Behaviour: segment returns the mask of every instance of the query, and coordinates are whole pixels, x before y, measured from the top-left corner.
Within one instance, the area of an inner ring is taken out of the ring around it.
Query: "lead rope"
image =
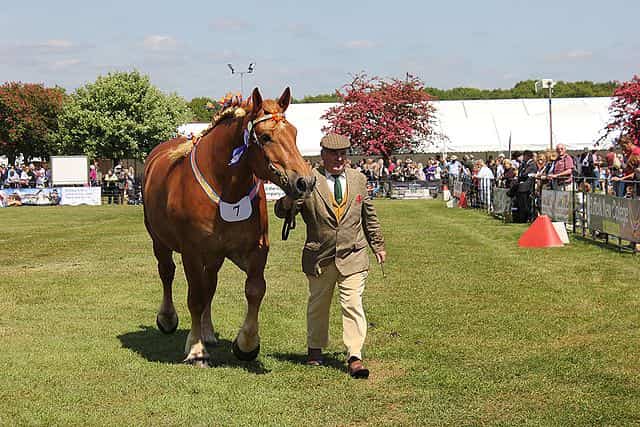
[[[287,214],[284,220],[282,230],[282,240],[285,241],[288,239],[289,234],[291,230],[295,229],[296,225],[296,219],[295,221],[296,214],[296,210],[294,205],[291,210]]]

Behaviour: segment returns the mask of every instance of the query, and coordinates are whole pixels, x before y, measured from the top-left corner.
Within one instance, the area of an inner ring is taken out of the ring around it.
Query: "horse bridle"
[[[248,143],[254,143],[260,148],[268,163],[268,169],[280,180],[283,187],[287,187],[289,183],[286,173],[275,166],[271,160],[265,155],[264,146],[266,143],[260,141],[255,131],[256,125],[267,120],[273,120],[277,122],[285,121],[285,117],[284,113],[273,113],[271,114],[267,114],[255,120],[250,120],[245,131],[246,133],[245,147],[248,147]]]
[[[259,123],[272,119],[278,122],[285,120],[285,116],[284,113],[273,113],[260,117],[259,119],[248,122],[247,127],[248,139],[259,146],[268,163],[268,169],[281,181],[282,187],[289,188],[289,181],[287,175],[273,164],[273,163],[266,155],[264,148],[265,143],[260,141],[255,132],[255,126]],[[281,234],[282,240],[287,240],[291,230],[295,229],[296,225],[295,217],[296,213],[293,208],[287,215],[283,223]]]

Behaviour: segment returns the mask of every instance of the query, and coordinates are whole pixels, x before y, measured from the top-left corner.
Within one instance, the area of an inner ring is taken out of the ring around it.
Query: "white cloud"
[[[316,33],[310,25],[301,23],[291,23],[286,26],[286,31],[294,37],[298,39],[320,39],[321,35],[318,33]]]
[[[231,18],[220,18],[212,21],[211,28],[215,31],[223,32],[232,31],[241,31],[247,29],[249,26],[247,22],[239,19]]]
[[[154,51],[168,50],[173,49],[177,46],[177,42],[174,38],[170,36],[156,35],[151,35],[144,38],[143,44],[145,48]]]
[[[50,39],[52,40],[48,40],[40,45],[41,47],[55,49],[67,49],[72,47],[73,43],[67,40],[55,39]]]
[[[544,59],[548,62],[564,62],[577,61],[591,59],[594,55],[592,51],[580,49],[575,49],[548,56]]]
[[[345,43],[344,42],[344,47],[348,48],[349,49],[366,49],[376,47],[375,43],[369,40],[353,40]]]
[[[210,55],[210,57],[213,61],[218,62],[224,62],[234,60],[239,58],[240,56],[235,51],[227,49],[224,50],[219,52],[215,52]]]
[[[81,63],[81,60],[73,58],[74,59],[67,59],[55,61],[49,64],[49,68],[53,70],[60,70],[67,69],[71,67],[75,66]]]
[[[593,52],[584,50],[573,50],[566,53],[567,58],[573,59],[577,59],[590,58],[593,56]]]

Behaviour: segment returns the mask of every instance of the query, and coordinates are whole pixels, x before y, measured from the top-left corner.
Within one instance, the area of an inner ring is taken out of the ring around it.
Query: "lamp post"
[[[248,66],[247,70],[245,71],[236,71],[232,64],[230,63],[226,64],[231,71],[232,75],[237,74],[241,75],[240,76],[241,88],[240,94],[242,98],[243,94],[243,84],[244,74],[252,74],[254,71],[255,66],[255,62],[251,62]]]
[[[552,92],[553,88],[556,84],[555,80],[549,79],[542,79],[535,82],[535,89],[536,93],[543,89],[548,89],[548,94],[549,116],[549,135],[550,149],[553,150],[553,138],[552,115]]]

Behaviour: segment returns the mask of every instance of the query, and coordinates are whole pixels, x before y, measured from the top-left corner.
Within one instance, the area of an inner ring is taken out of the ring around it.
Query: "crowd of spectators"
[[[50,169],[47,168],[45,162],[37,166],[33,163],[19,167],[18,166],[0,165],[0,189],[9,188],[14,188],[18,189],[23,188],[44,188],[48,186],[51,178]]]
[[[417,182],[442,181],[446,184],[450,177],[471,179],[477,187],[496,187],[512,189],[528,178],[533,178],[532,192],[544,189],[569,190],[578,176],[580,180],[576,184],[586,191],[601,191],[621,197],[634,197],[640,193],[634,184],[627,181],[640,180],[640,170],[634,174],[634,164],[640,164],[640,153],[632,157],[632,151],[640,152],[640,148],[623,140],[619,145],[622,149],[611,148],[605,152],[585,149],[582,153],[573,156],[569,155],[564,144],[558,144],[554,150],[532,152],[531,162],[535,165],[535,173],[533,177],[519,177],[519,171],[525,163],[525,152],[515,151],[508,157],[501,153],[497,157],[489,156],[485,159],[478,159],[472,154],[442,156],[438,155],[426,159],[424,163],[414,161],[410,158],[392,157],[388,159],[363,158],[347,165],[366,175],[374,190],[383,182]]]
[[[473,154],[441,156],[437,155],[427,158],[424,163],[413,161],[409,156],[403,159],[395,156],[387,159],[364,158],[355,162],[348,161],[348,166],[362,172],[369,182],[372,195],[378,195],[385,191],[384,184],[391,182],[442,182],[449,185],[452,177],[470,180],[478,188],[496,187],[511,189],[522,187],[522,182],[533,178],[532,192],[539,192],[543,189],[567,190],[575,183],[584,191],[600,191],[620,197],[639,197],[640,190],[640,147],[623,138],[618,145],[619,149],[613,147],[605,152],[585,149],[580,155],[570,156],[563,144],[557,144],[556,149],[531,154],[531,161],[535,167],[533,176],[522,176],[522,168],[527,162],[525,156],[527,152],[514,152],[508,157],[501,153],[496,158],[476,159]],[[124,168],[120,163],[103,174],[98,163],[94,162],[89,169],[89,186],[101,186],[103,195],[108,204],[141,203],[141,190],[133,167]],[[0,188],[43,188],[51,185],[51,171],[44,162],[38,165],[0,166]],[[515,189],[512,197],[518,196]]]
[[[90,181],[92,185],[101,186],[103,195],[107,200],[107,204],[141,204],[142,200],[140,184],[135,177],[135,171],[133,167],[125,168],[121,164],[117,164],[113,169],[109,169],[106,174],[102,175],[96,165],[95,169],[90,169]],[[95,182],[91,178],[93,170],[97,170],[95,174]]]
[[[106,174],[102,173],[97,161],[89,166],[88,186],[102,187],[102,193],[108,204],[141,204],[141,191],[139,182],[135,179],[135,171],[133,167],[125,168],[119,163],[113,169],[109,169]],[[36,166],[33,162],[24,166],[0,165],[0,189],[15,189],[51,187],[51,171],[43,161]]]
[[[355,161],[347,160],[347,166],[356,170],[362,173],[367,177],[369,193],[374,197],[387,195],[390,188],[390,183],[394,182],[399,183],[423,183],[440,181],[443,173],[443,164],[439,156],[428,158],[425,163],[415,162],[409,157],[402,159],[395,156],[387,159],[381,158],[365,158]],[[309,165],[316,168],[320,163],[316,163]]]
[[[555,149],[537,153],[527,150],[523,152],[515,152],[508,158],[502,153],[495,158],[489,157],[486,162],[481,159],[474,159],[472,155],[464,155],[461,161],[454,155],[447,159],[442,175],[461,180],[466,185],[465,192],[469,191],[484,208],[491,204],[491,190],[496,187],[508,189],[507,196],[511,197],[515,222],[525,222],[531,220],[539,206],[541,191],[547,189],[564,191],[599,192],[619,197],[632,198],[640,198],[640,148],[627,138],[621,138],[617,146],[601,152],[595,149],[585,149],[574,156],[570,155],[563,144],[557,144]]]

